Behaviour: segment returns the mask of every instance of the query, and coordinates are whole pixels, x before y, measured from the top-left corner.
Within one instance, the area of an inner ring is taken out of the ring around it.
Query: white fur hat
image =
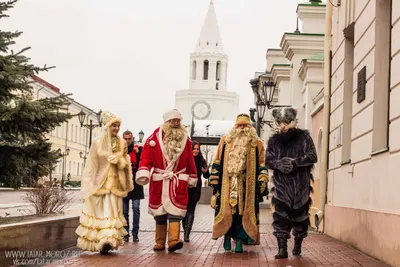
[[[174,119],[178,119],[182,120],[182,116],[181,113],[176,109],[174,109],[169,111],[165,113],[164,113],[163,117],[164,123],[170,120]]]

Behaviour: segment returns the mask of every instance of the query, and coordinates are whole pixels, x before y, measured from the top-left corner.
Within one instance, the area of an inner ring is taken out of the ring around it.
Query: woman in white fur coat
[[[102,121],[104,125],[104,133],[98,138],[94,140],[91,146],[82,181],[82,191],[84,199],[84,207],[80,219],[80,224],[76,231],[78,236],[77,247],[83,250],[92,251],[100,251],[101,254],[106,254],[111,250],[115,249],[124,244],[123,237],[128,234],[124,228],[126,221],[122,212],[122,198],[127,196],[128,192],[133,190],[133,182],[129,156],[127,153],[127,142],[118,136],[121,122],[119,118],[108,112],[102,113]]]

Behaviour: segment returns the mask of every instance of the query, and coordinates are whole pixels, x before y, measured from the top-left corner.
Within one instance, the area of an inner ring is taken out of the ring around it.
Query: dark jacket
[[[202,182],[201,175],[202,177],[202,173],[204,177],[205,178],[209,178],[210,176],[208,169],[206,173],[203,174],[202,172],[201,168],[203,167],[207,167],[207,165],[204,159],[203,158],[203,162],[199,156],[195,156],[197,157],[194,157],[197,171],[197,178],[198,178],[196,187],[188,189],[188,195],[189,201],[194,202],[199,202],[201,195]]]
[[[139,167],[141,152],[141,148],[140,146],[137,152],[134,150],[134,146],[133,144],[129,146],[128,147],[128,153],[130,156],[131,160],[133,177],[134,189],[128,193],[127,197],[125,198],[132,199],[144,199],[144,195],[143,186],[140,185],[136,183],[135,178],[138,165]]]

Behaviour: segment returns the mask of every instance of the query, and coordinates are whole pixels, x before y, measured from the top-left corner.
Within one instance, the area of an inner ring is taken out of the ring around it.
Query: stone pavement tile
[[[276,241],[271,233],[261,235],[260,242],[261,246],[244,246],[244,253],[238,254],[231,252],[225,252],[223,248],[223,238],[216,240],[211,240],[211,233],[206,233],[196,232],[191,236],[192,242],[184,244],[184,248],[174,253],[170,253],[166,251],[154,252],[152,249],[154,242],[154,232],[140,232],[140,242],[136,243],[127,243],[117,251],[112,252],[110,255],[103,256],[98,253],[83,252],[79,257],[69,259],[63,262],[65,266],[91,266],[95,267],[108,266],[149,266],[147,267],[158,266],[166,267],[173,266],[191,267],[202,266],[217,266],[224,267],[241,266],[245,267],[262,266],[287,267],[290,266],[295,267],[308,266],[306,267],[327,266],[352,266],[385,267],[388,266],[356,250],[345,244],[335,240],[327,236],[318,234],[310,234],[308,238],[304,240],[303,253],[301,257],[297,257],[290,255],[288,259],[280,260],[275,260],[274,257],[277,251],[277,246]],[[293,247],[293,238],[288,245],[290,254]],[[56,264],[51,266],[60,266]]]
[[[273,257],[277,252],[277,244],[276,239],[272,234],[272,217],[269,209],[261,209],[260,214],[260,246],[244,246],[245,253],[237,254],[233,252],[225,252],[222,237],[217,240],[211,240],[211,233],[214,215],[214,210],[208,205],[198,205],[196,209],[195,220],[192,231],[190,243],[185,243],[183,249],[171,254],[166,251],[153,252],[155,223],[153,217],[147,213],[147,199],[141,202],[141,211],[139,243],[127,243],[117,251],[105,256],[95,253],[84,252],[78,257],[65,260],[59,265],[55,264],[50,266],[91,266],[95,267],[108,266],[130,266],[139,267],[144,266],[153,267],[167,267],[172,266],[195,267],[205,266],[226,267],[238,266],[249,267],[257,266],[270,267],[299,267],[304,266],[308,267],[325,266],[351,266],[386,267],[386,265],[341,242],[324,235],[312,233],[304,240],[302,257],[291,256],[291,251],[293,247],[293,237],[288,243],[289,258],[284,260],[277,260]],[[232,249],[236,245],[232,241]]]

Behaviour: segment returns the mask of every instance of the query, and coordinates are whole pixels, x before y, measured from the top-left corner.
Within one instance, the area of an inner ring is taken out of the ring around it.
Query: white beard
[[[247,136],[242,135],[238,135],[237,137],[232,140],[231,147],[228,155],[227,168],[227,169],[229,176],[237,175],[243,170],[244,170],[246,162],[248,149],[248,142],[250,138]]]
[[[173,128],[168,125],[163,125],[163,129],[165,136],[163,141],[164,143],[166,156],[169,161],[176,161],[179,157],[186,144],[182,142],[184,140],[182,139],[186,137],[186,130],[182,127],[177,128]],[[183,147],[182,148],[182,143],[183,143]]]
[[[227,169],[229,176],[237,175],[245,169],[247,160],[247,155],[249,147],[249,143],[254,146],[255,146],[258,139],[255,130],[251,125],[247,127],[242,129],[237,128],[233,128],[230,132],[229,136],[227,138],[227,142],[231,144],[230,151],[228,152]]]

